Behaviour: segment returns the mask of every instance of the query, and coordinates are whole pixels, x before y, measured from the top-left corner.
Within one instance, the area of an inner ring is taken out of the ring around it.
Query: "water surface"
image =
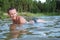
[[[20,28],[19,27],[16,27],[16,30],[13,31],[13,32],[16,31],[18,35],[18,33],[21,33],[20,31],[22,30],[27,30],[27,33],[22,33],[22,34],[19,34],[18,38],[22,40],[24,39],[30,40],[30,38],[32,38],[31,40],[33,39],[33,40],[35,40],[36,37],[38,40],[39,38],[60,38],[60,16],[41,16],[41,17],[36,17],[45,20],[46,22],[43,23],[25,24]],[[0,40],[14,40],[17,39],[17,38],[11,38],[11,30],[10,30],[10,25],[12,24],[12,21],[9,19],[0,20]],[[45,40],[49,40],[49,39],[45,39]],[[18,30],[17,29],[18,29]],[[14,33],[13,34],[14,34]]]

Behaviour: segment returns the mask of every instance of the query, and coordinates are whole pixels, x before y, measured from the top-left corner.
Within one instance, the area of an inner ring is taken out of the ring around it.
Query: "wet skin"
[[[24,17],[20,16],[17,15],[17,13],[16,9],[11,9],[13,10],[9,10],[8,16],[9,15],[13,22],[13,24],[23,24],[27,22],[25,18],[24,20]]]
[[[30,24],[34,23],[34,20],[30,20],[29,22],[23,17],[21,16],[16,15],[19,13],[15,10],[17,9],[11,9],[13,10],[9,10],[8,14],[12,20],[13,22],[13,24],[24,24],[28,22],[29,23],[32,23]],[[35,21],[39,22],[47,22],[45,20],[39,19]]]

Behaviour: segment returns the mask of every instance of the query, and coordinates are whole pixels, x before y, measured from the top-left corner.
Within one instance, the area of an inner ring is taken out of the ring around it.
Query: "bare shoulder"
[[[24,17],[22,16],[17,16],[19,17],[17,18],[24,19]]]
[[[22,23],[26,23],[26,19],[24,17],[20,16],[18,16],[20,22]]]

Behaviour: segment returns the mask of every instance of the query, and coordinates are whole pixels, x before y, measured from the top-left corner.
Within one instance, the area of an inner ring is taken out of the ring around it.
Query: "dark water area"
[[[17,24],[16,29],[17,30],[11,31],[10,29],[10,25],[12,24],[12,21],[9,19],[0,20],[0,40],[60,40],[60,16],[42,16],[40,17],[36,17],[44,20],[47,21],[43,23],[39,23],[29,24],[25,24],[21,26],[23,27],[19,27]],[[14,32],[16,31],[17,34],[16,35],[19,33],[22,33],[20,34],[19,35],[17,39],[16,37],[14,38],[10,37],[13,36],[16,36],[14,35],[15,33]],[[24,33],[19,32],[22,30],[27,30],[27,33],[23,32]],[[12,31],[13,34],[13,35],[11,33]]]

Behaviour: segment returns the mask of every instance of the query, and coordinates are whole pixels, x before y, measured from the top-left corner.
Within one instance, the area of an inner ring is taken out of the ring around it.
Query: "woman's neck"
[[[18,16],[16,16],[12,18],[12,20],[16,20],[16,17]]]

